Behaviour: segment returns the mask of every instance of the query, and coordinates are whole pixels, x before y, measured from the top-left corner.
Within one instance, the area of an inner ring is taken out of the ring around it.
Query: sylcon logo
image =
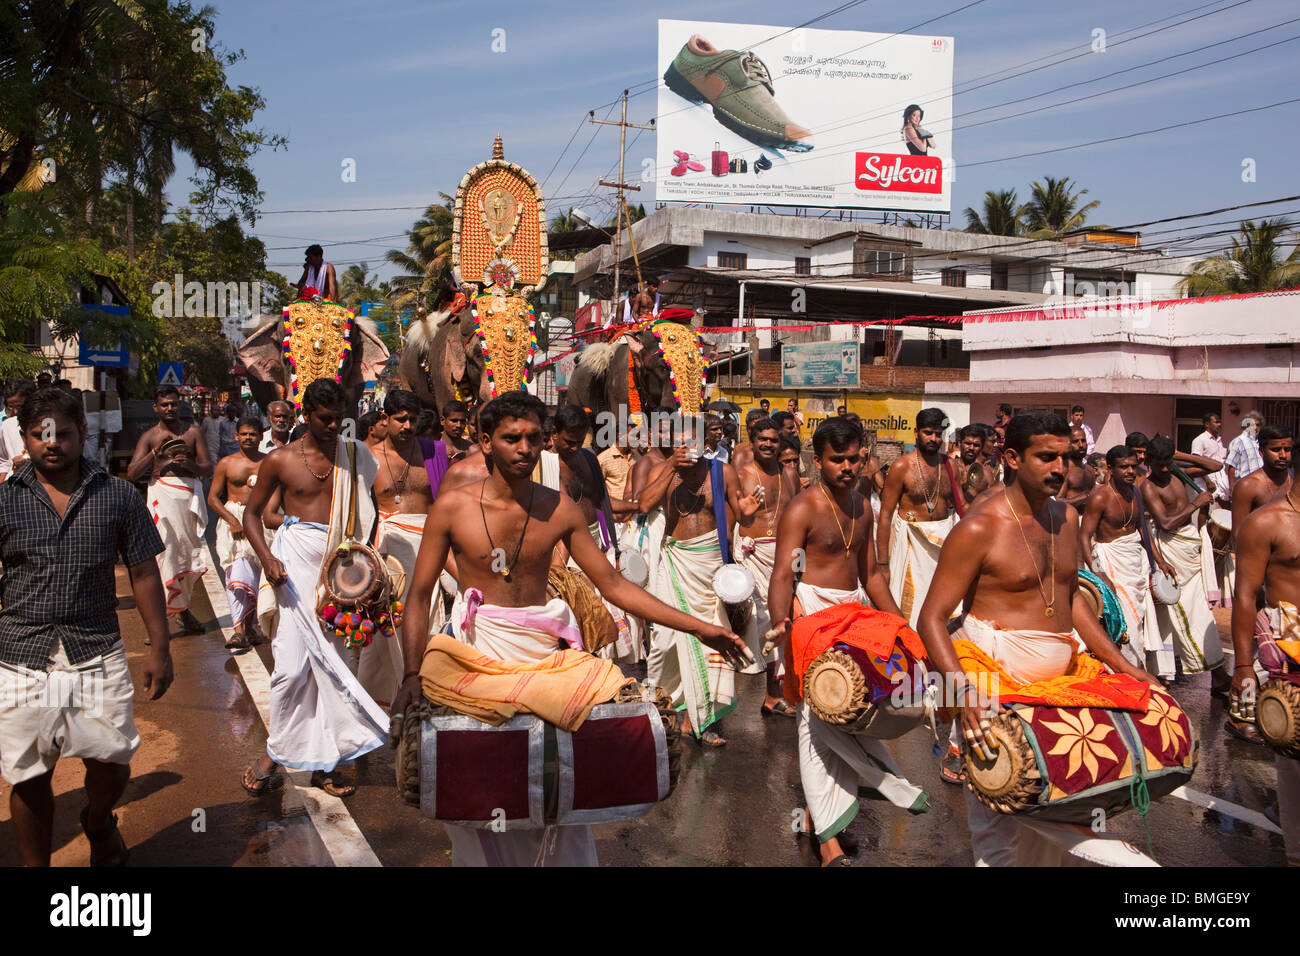
[[[872,152],[857,152],[855,186],[862,190],[938,194],[942,192],[942,159],[931,156],[888,154]]]

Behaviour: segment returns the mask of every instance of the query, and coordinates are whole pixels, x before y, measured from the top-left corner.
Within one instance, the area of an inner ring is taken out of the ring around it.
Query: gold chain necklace
[[[921,476],[921,489],[928,512],[932,514],[938,499],[938,490],[940,466],[936,465],[933,485],[930,491],[926,491],[924,475]],[[914,449],[914,455],[919,469],[924,472],[924,463],[918,449]]]
[[[324,481],[329,478],[333,470],[333,466],[323,475],[316,474],[311,468],[306,455],[305,446],[305,436],[299,440],[301,456],[305,467],[311,475],[319,481]]]
[[[778,465],[776,488],[777,486],[776,500],[775,505],[765,506],[765,510],[767,517],[767,522],[769,533],[769,537],[775,537],[775,529],[773,523],[773,518],[779,510],[782,491],[782,475]]]
[[[847,557],[851,552],[851,545],[855,532],[856,514],[850,513],[851,525],[849,535],[845,537],[842,526],[837,513],[838,509],[832,496],[826,490],[825,482],[818,483],[832,508],[832,515],[836,523]],[[852,507],[852,498],[850,498],[850,507]]]
[[[1044,589],[1042,576],[1027,540],[1022,524],[1009,499],[1008,493],[1004,490],[1004,498],[1021,534],[1038,579],[1038,586],[1045,605],[1045,616],[1051,619],[1054,615],[1055,589],[1055,529],[1051,514],[1049,501],[1048,508],[1049,522],[1050,560],[1051,570],[1050,579],[1052,590],[1052,598],[1048,600],[1047,593]]]
[[[402,500],[402,496],[409,473],[411,469],[411,463],[406,460],[406,467],[402,474],[400,480],[394,478],[390,460],[387,452],[384,456],[387,469],[390,476],[390,482],[393,486],[395,491],[394,502],[400,505]]]

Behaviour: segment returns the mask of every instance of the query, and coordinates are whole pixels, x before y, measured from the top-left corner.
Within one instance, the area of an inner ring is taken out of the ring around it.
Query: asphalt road
[[[450,865],[450,844],[441,826],[403,803],[395,790],[392,752],[385,747],[357,761],[358,794],[341,802],[307,786],[306,773],[272,796],[250,797],[240,786],[241,771],[265,746],[264,710],[272,662],[267,646],[237,659],[224,650],[221,624],[230,625],[223,599],[217,617],[203,586],[196,588],[196,615],[210,626],[203,635],[176,638],[172,644],[177,680],[162,700],[150,703],[137,693],[136,720],[143,743],[132,764],[132,777],[118,814],[135,866],[213,866]],[[737,677],[740,706],[725,722],[728,746],[707,752],[690,742],[676,793],[639,820],[595,827],[599,857],[604,865],[639,866],[715,865],[815,866],[815,854],[794,830],[801,801],[793,719],[760,716],[761,677]],[[1270,751],[1239,742],[1223,733],[1224,703],[1210,698],[1208,676],[1197,676],[1172,688],[1202,738],[1201,758],[1186,800],[1172,794],[1154,803],[1145,821],[1132,811],[1109,818],[1108,830],[1151,852],[1165,866],[1281,866],[1286,862],[1280,832],[1260,814],[1274,801],[1275,774]],[[928,791],[932,810],[916,816],[882,802],[866,800],[848,832],[859,865],[970,865],[971,859],[962,791],[940,781],[928,731],[918,730],[888,745],[908,777]],[[83,802],[80,761],[62,761],[56,771],[55,865],[87,865],[89,851],[76,820]],[[120,621],[132,670],[138,676],[144,657],[144,629],[131,604],[126,573],[119,568]],[[20,864],[13,838],[0,839],[0,866]],[[9,830],[8,785],[0,785],[0,834]],[[206,575],[219,595],[216,569]]]

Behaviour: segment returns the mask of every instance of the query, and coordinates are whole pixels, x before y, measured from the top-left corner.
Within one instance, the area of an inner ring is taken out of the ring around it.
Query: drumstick
[[[764,635],[764,642],[762,646],[762,653],[765,657],[770,654],[776,649],[777,643],[777,638],[781,637],[782,631],[780,628],[774,628],[767,631]]]

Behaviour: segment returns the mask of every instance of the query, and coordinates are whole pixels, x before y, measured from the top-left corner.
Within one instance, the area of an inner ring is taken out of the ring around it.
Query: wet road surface
[[[353,770],[359,790],[343,802],[307,786],[307,773],[295,774],[287,787],[272,795],[252,797],[240,787],[241,771],[264,749],[266,732],[255,694],[266,694],[272,663],[267,645],[236,660],[225,651],[220,623],[230,624],[223,597],[217,615],[202,584],[195,589],[195,612],[209,630],[171,642],[177,679],[161,701],[149,702],[137,691],[135,717],[142,741],[118,815],[135,866],[450,865],[450,844],[441,826],[400,801],[394,783],[393,752],[384,747],[360,759]],[[675,794],[640,820],[595,826],[599,859],[607,866],[815,866],[816,854],[796,832],[801,801],[793,719],[761,716],[762,676],[737,677],[739,708],[723,722],[729,744],[713,751],[688,742]],[[1281,866],[1286,862],[1281,835],[1259,815],[1274,801],[1273,752],[1229,738],[1223,731],[1225,703],[1209,698],[1209,677],[1201,674],[1171,688],[1202,739],[1200,763],[1190,785],[1195,802],[1170,795],[1152,804],[1146,821],[1133,811],[1109,817],[1107,828],[1153,854],[1165,866]],[[880,801],[867,800],[847,832],[859,865],[970,865],[971,859],[963,792],[941,781],[928,729],[887,744],[910,780],[928,791],[931,810],[918,816]],[[87,865],[90,852],[76,819],[84,802],[81,762],[65,760],[56,769],[55,865]],[[143,625],[133,609],[125,571],[119,568],[120,622],[137,687],[145,653]],[[9,826],[8,785],[0,788],[0,866],[20,863]],[[219,573],[214,567],[206,576],[219,596]],[[1200,805],[1217,800],[1229,803],[1216,810]],[[1226,637],[1227,615],[1218,615]]]

